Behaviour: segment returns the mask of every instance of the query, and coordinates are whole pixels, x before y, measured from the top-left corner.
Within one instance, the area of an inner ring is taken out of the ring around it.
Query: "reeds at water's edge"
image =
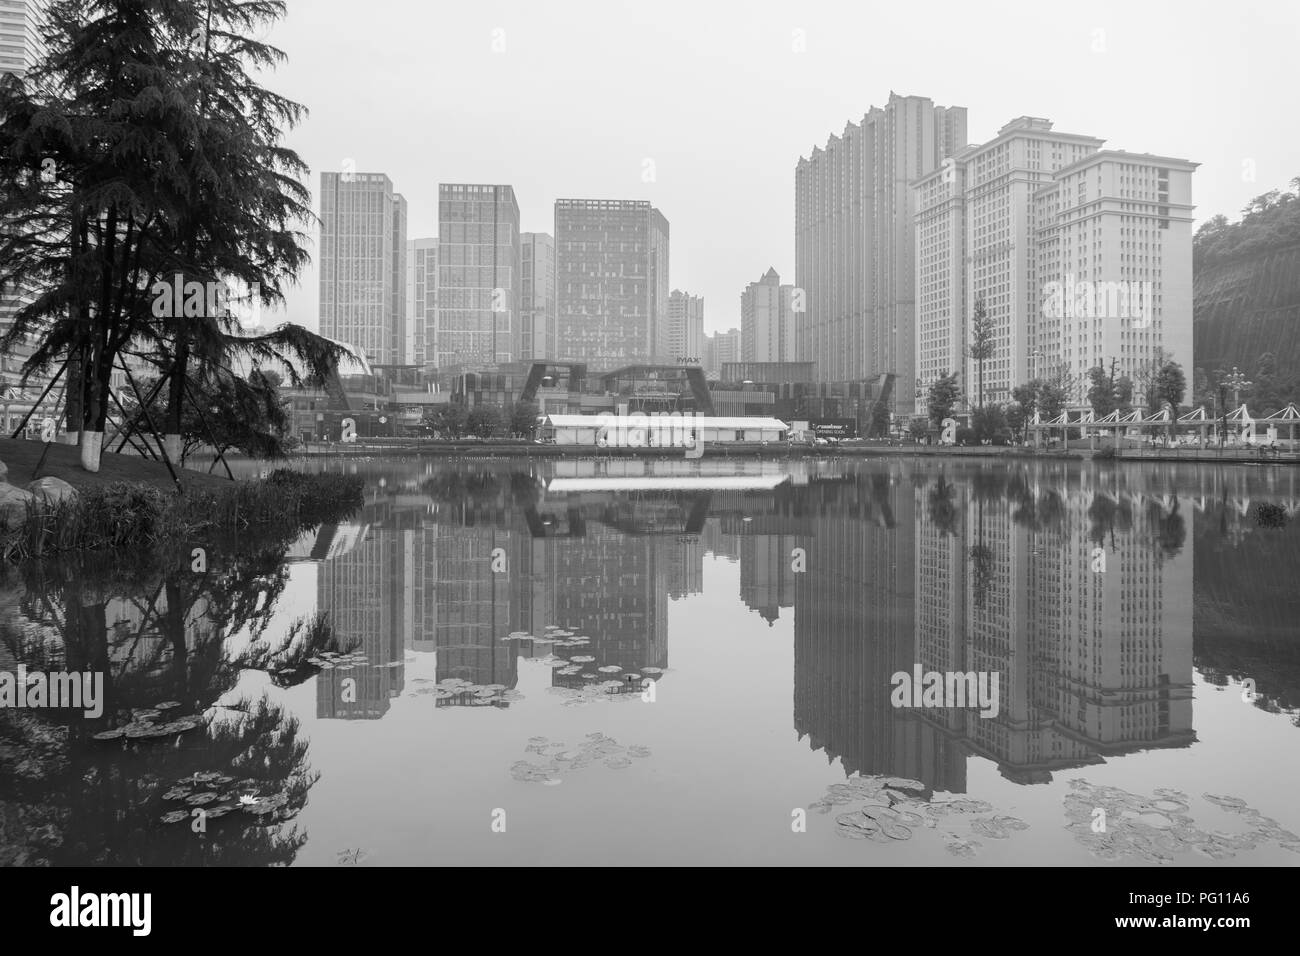
[[[121,483],[83,488],[76,497],[48,503],[38,498],[28,504],[25,521],[0,533],[0,557],[8,561],[30,560],[73,551],[128,548],[193,547],[208,536],[252,529],[281,535],[347,516],[362,503],[363,478],[354,475],[308,474],[281,468],[262,480],[237,481],[217,490],[192,490],[178,496],[149,485]]]

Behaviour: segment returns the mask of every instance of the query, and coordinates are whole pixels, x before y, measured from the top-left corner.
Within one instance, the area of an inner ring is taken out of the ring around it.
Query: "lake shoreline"
[[[909,457],[1007,458],[1015,460],[1106,460],[1118,462],[1165,462],[1290,465],[1300,464],[1300,454],[1288,453],[1286,457],[1260,457],[1258,449],[1171,449],[1123,448],[1114,453],[1105,450],[1109,445],[1095,448],[1073,446],[1066,449],[1028,449],[1016,446],[861,445],[818,446],[778,443],[732,443],[705,445],[703,458],[762,458],[771,459]],[[684,458],[683,449],[637,448],[542,444],[519,442],[447,442],[398,440],[389,442],[319,445],[295,451],[291,458],[304,460],[396,457],[458,458],[463,457],[584,458]]]

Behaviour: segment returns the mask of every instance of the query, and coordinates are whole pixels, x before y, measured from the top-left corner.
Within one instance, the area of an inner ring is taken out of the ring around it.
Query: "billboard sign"
[[[857,423],[855,419],[849,418],[821,418],[811,420],[809,424],[814,435],[819,438],[853,439],[857,436]]]

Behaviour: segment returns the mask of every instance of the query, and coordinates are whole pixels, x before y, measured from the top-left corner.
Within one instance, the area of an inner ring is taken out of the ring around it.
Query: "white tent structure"
[[[776,418],[753,417],[721,417],[686,415],[586,415],[554,414],[546,416],[543,425],[543,433],[555,439],[556,444],[601,447],[692,447],[701,438],[706,444],[776,441],[784,440],[790,426]]]

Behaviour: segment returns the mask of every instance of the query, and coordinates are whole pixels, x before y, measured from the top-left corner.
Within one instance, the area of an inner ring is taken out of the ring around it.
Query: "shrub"
[[[290,535],[325,521],[340,519],[361,505],[364,482],[359,476],[332,474],[306,474],[280,468],[263,480],[239,481],[216,490],[191,491],[181,495],[167,493],[152,485],[123,483],[85,487],[76,497],[49,504],[40,499],[28,503],[26,520],[0,538],[0,553],[7,560],[38,558],[61,552],[122,548],[192,547],[211,535],[226,534],[253,527],[271,534]]]
[[[1273,503],[1265,502],[1258,505],[1255,512],[1255,522],[1258,527],[1272,529],[1281,529],[1285,527],[1287,522],[1287,513],[1284,505]]]

